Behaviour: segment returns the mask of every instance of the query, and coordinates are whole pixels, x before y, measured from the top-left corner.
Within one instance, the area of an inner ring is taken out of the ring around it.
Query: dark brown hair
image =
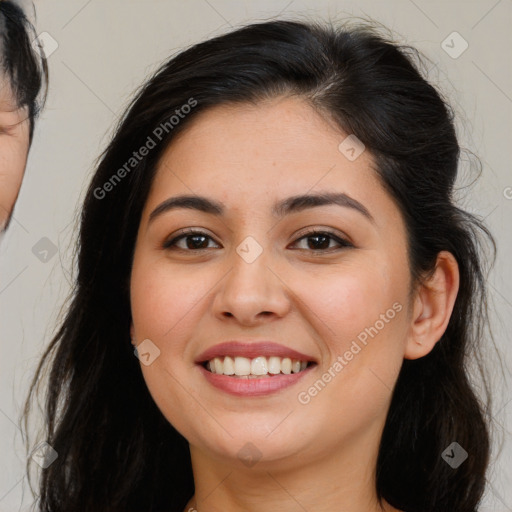
[[[77,275],[67,313],[39,365],[30,393],[41,378],[44,364],[50,364],[45,413],[47,442],[58,452],[58,459],[41,473],[40,504],[42,512],[135,510],[142,511],[181,511],[195,490],[187,442],[162,415],[149,394],[130,343],[130,310],[129,281],[137,229],[159,158],[178,133],[210,106],[295,94],[334,119],[343,131],[357,136],[375,158],[379,178],[400,209],[407,227],[410,270],[415,285],[433,270],[439,251],[450,251],[459,263],[460,287],[447,330],[430,354],[417,360],[405,360],[394,389],[377,463],[376,489],[379,498],[406,512],[475,512],[484,490],[490,443],[485,408],[470,383],[467,364],[484,340],[487,320],[486,289],[482,243],[485,238],[494,249],[494,240],[482,221],[454,204],[453,195],[460,153],[450,108],[419,70],[413,49],[391,42],[372,27],[279,21],[251,24],[193,46],[168,60],[141,88],[118,125],[113,138],[102,155],[84,200],[77,253]],[[138,147],[192,97],[198,104],[102,198],[97,192],[124,166]],[[459,468],[453,470],[440,455],[455,440],[471,455]]]

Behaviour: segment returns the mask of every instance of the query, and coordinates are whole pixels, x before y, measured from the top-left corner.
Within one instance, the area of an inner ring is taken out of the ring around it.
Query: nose
[[[286,315],[290,308],[290,293],[285,281],[271,261],[269,249],[265,249],[256,259],[246,258],[242,252],[233,251],[231,268],[221,281],[213,302],[214,315],[224,321],[229,317],[241,324],[248,326],[269,322]]]

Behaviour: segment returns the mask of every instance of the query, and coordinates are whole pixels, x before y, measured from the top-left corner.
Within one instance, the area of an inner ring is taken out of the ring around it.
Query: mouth
[[[295,385],[319,365],[314,356],[308,355],[290,347],[269,341],[254,341],[230,341],[224,342],[210,347],[196,358],[195,362],[201,374],[211,386],[223,392],[240,397],[256,397],[273,394]]]
[[[210,385],[224,393],[240,398],[251,398],[264,397],[275,394],[296,385],[318,366],[317,362],[296,360],[288,358],[258,356],[252,359],[238,356],[215,357],[215,359],[196,364],[203,376]]]
[[[253,358],[249,358],[240,356],[226,356],[222,357],[216,357],[207,361],[200,363],[203,368],[210,373],[227,376],[240,379],[258,379],[272,377],[276,377],[280,375],[288,375],[300,373],[317,364],[315,361],[309,361],[276,356],[258,356]]]

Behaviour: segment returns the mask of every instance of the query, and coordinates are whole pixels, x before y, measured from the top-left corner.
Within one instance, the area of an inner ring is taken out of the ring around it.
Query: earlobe
[[[431,352],[435,345],[441,338],[447,328],[454,306],[459,286],[459,273],[457,261],[449,251],[441,251],[438,255],[434,273],[419,287],[414,301],[409,334],[406,345],[404,355],[404,359],[417,359],[426,355]]]

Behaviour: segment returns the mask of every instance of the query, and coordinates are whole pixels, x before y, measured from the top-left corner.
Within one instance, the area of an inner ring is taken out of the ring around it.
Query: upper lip
[[[251,359],[260,356],[264,356],[268,357],[275,356],[284,358],[285,357],[302,361],[311,361],[316,362],[315,358],[280,344],[269,341],[262,341],[247,343],[236,341],[228,341],[213,346],[204,351],[196,358],[195,363],[200,364],[211,360],[216,357],[232,356],[233,357],[239,356]]]

